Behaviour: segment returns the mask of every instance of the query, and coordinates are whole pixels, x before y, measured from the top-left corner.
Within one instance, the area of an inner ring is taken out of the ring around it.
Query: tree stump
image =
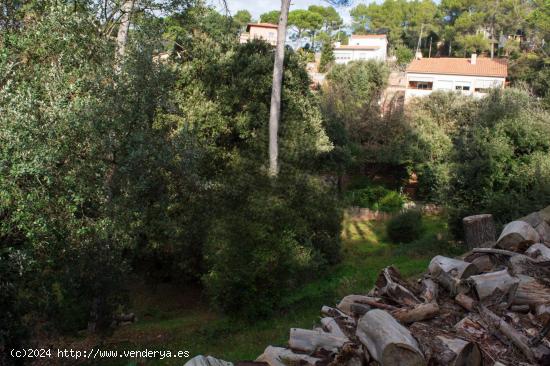
[[[495,242],[496,238],[496,229],[494,220],[492,214],[482,214],[478,215],[474,215],[463,218],[463,226],[466,246],[470,249],[482,246],[484,243],[491,242]]]

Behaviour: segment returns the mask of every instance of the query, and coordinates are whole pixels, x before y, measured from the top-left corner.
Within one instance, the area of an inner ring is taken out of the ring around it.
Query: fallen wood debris
[[[275,366],[292,365],[315,366],[391,366],[396,365],[505,366],[550,365],[550,207],[507,224],[495,244],[491,215],[478,215],[467,218],[463,221],[465,229],[469,231],[468,241],[471,251],[459,259],[438,255],[431,260],[427,273],[417,282],[408,282],[392,265],[382,270],[373,289],[362,294],[348,295],[341,300],[336,307],[322,306],[320,324],[313,330],[292,328],[287,348],[269,346],[257,360],[246,364]],[[229,366],[233,364],[209,357],[189,360],[186,366]]]

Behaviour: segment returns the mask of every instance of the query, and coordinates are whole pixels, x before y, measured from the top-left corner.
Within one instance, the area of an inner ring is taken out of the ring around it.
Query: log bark
[[[391,313],[393,317],[403,324],[407,324],[411,323],[425,320],[430,319],[436,317],[439,313],[439,307],[437,303],[433,302],[434,303],[419,304],[412,308],[404,308],[396,310]]]
[[[261,362],[266,362],[270,366],[283,366],[292,365],[315,366],[322,363],[322,360],[305,354],[298,354],[291,351],[285,348],[269,346],[263,351],[265,352],[255,360]]]
[[[200,355],[193,358],[184,364],[184,366],[233,366],[233,363],[214,358],[215,357],[208,356],[204,356]]]
[[[390,266],[383,269],[378,278],[376,284],[379,296],[390,299],[396,303],[411,306],[413,306],[420,303],[420,301],[407,287],[407,283],[401,276],[399,272],[395,268]]]
[[[426,278],[422,280],[422,292],[420,296],[424,302],[429,303],[433,302],[437,302],[438,294],[438,286],[433,280],[429,278]]]
[[[442,286],[446,288],[450,292],[451,296],[455,296],[458,292],[464,292],[468,289],[464,285],[461,280],[475,274],[479,273],[477,267],[471,263],[442,256],[437,256],[432,259],[429,266],[429,270],[432,278]]]
[[[338,337],[324,332],[295,328],[291,328],[290,332],[289,347],[293,350],[301,352],[313,353],[318,350],[323,350],[331,352],[337,352],[345,343],[350,340],[346,337]]]
[[[497,241],[497,246],[502,249],[514,251],[520,251],[535,243],[539,242],[540,239],[538,234],[532,226],[523,221],[512,221],[506,225]]]
[[[536,244],[531,245],[525,252],[526,255],[538,261],[550,261],[550,248],[549,248],[545,245],[540,243],[536,243]]]
[[[481,246],[485,243],[490,242],[495,242],[496,238],[496,229],[493,217],[491,214],[481,214],[463,218],[463,226],[466,246],[470,249]]]
[[[538,304],[540,305],[536,305],[535,312],[537,319],[543,323],[547,323],[550,319],[550,304]]]
[[[417,342],[408,330],[400,324],[387,312],[379,309],[375,309],[370,311],[361,318],[358,324],[356,335],[361,342],[368,350],[373,359],[377,361],[383,366],[397,365],[404,366],[408,366],[427,365],[420,350]]]
[[[468,315],[457,323],[454,327],[454,329],[458,335],[469,339],[473,339],[478,342],[482,340],[486,334],[486,332],[482,325],[477,321],[471,318],[474,315]]]
[[[322,306],[321,313],[326,316],[331,317],[344,324],[347,326],[351,326],[355,327],[355,320],[340,310],[339,309],[326,306]]]
[[[511,305],[515,297],[519,282],[518,278],[510,276],[507,269],[501,270],[503,271],[492,272],[484,274],[471,276],[467,281],[473,284],[477,295],[480,301],[484,303],[488,303],[497,304],[505,300],[508,305]]]
[[[334,336],[343,338],[347,338],[347,336],[343,330],[340,327],[334,318],[328,317],[326,317],[321,319],[321,323],[322,325],[324,330]]]
[[[459,293],[455,298],[455,301],[464,308],[469,311],[473,311],[476,303],[475,300],[468,296],[463,293]]]
[[[528,338],[524,335],[520,333],[505,321],[481,304],[478,308],[481,316],[486,323],[489,324],[490,328],[496,329],[509,339],[525,356],[530,362],[536,363],[547,360],[550,352],[545,346],[539,346],[535,348],[530,348]]]
[[[493,271],[495,264],[492,257],[489,255],[481,255],[470,261],[470,262],[476,266],[480,272],[489,272]]]
[[[546,286],[532,277],[520,274],[518,274],[519,283],[518,285],[513,303],[516,305],[532,305],[534,306],[544,304],[550,304],[550,288]]]
[[[350,316],[354,315],[351,307],[354,304],[364,304],[369,305],[368,302],[376,302],[380,299],[362,295],[348,295],[343,298],[337,306],[338,309],[344,313]]]
[[[542,221],[538,226],[534,227],[538,234],[539,234],[540,240],[541,242],[546,243],[550,243],[550,226],[546,221]]]
[[[424,323],[415,323],[410,328],[411,333],[418,341],[427,360],[430,365],[439,366],[477,366],[481,365],[482,359],[481,353],[478,347],[475,343],[459,338],[449,333],[436,330],[432,327]]]

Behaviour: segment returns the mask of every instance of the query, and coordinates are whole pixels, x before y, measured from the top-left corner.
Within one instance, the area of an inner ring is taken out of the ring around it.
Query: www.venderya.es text
[[[50,358],[81,359],[121,358],[124,359],[155,359],[178,358],[190,358],[190,352],[186,350],[179,350],[175,351],[169,350],[151,350],[147,349],[141,350],[104,350],[97,348],[92,348],[88,350],[62,349],[53,349],[41,348],[37,349],[29,348],[23,348],[19,349],[13,349],[9,352],[12,358],[26,358],[31,359]]]

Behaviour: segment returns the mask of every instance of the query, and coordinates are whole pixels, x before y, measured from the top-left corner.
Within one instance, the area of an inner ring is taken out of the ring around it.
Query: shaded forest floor
[[[284,301],[285,310],[273,315],[270,319],[250,323],[227,318],[208,310],[208,305],[198,289],[185,290],[167,285],[157,285],[154,289],[141,285],[132,291],[132,309],[139,319],[136,323],[118,328],[102,347],[120,350],[152,350],[189,351],[192,357],[198,354],[207,354],[231,361],[255,359],[267,345],[284,345],[288,339],[289,328],[293,327],[312,328],[319,319],[319,312],[322,305],[334,305],[343,296],[354,293],[361,294],[368,292],[381,269],[394,264],[407,278],[425,272],[430,259],[436,254],[459,254],[462,250],[448,239],[447,226],[444,218],[436,216],[423,217],[424,234],[420,240],[407,244],[393,244],[388,241],[385,231],[385,222],[356,221],[346,217],[344,222],[342,237],[342,261],[319,279],[302,287]],[[183,365],[182,359],[172,358],[161,360],[148,360],[145,364],[168,365]],[[117,362],[101,362],[102,364],[123,365],[144,364],[117,360]]]

